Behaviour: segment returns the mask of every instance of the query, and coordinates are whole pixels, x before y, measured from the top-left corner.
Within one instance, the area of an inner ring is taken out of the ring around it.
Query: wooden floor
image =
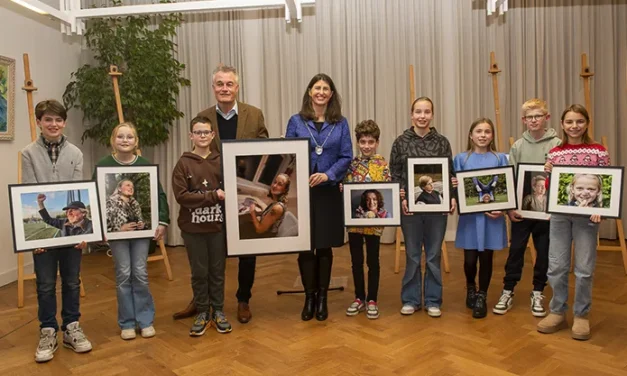
[[[186,306],[191,296],[188,262],[183,248],[170,249],[170,254],[175,281],[167,281],[162,263],[150,263],[149,270],[157,312],[155,323],[157,335],[151,339],[121,340],[116,322],[115,282],[111,259],[100,253],[84,257],[82,274],[87,296],[81,301],[82,325],[94,348],[89,354],[78,354],[61,347],[51,362],[38,365],[33,360],[38,338],[37,306],[34,281],[26,283],[26,308],[16,309],[16,284],[0,287],[0,375],[361,375],[627,375],[627,278],[623,272],[620,253],[600,252],[597,265],[592,316],[592,340],[585,342],[574,341],[567,330],[551,335],[542,335],[535,331],[537,320],[529,312],[528,297],[531,287],[531,265],[528,259],[523,280],[516,290],[515,306],[506,316],[499,316],[489,313],[486,319],[474,320],[464,305],[465,285],[462,268],[462,255],[450,245],[451,274],[444,274],[444,300],[441,319],[430,318],[423,311],[408,317],[399,315],[401,274],[393,274],[394,245],[384,245],[381,250],[380,319],[370,321],[363,314],[349,318],[343,313],[354,297],[347,246],[335,251],[334,280],[349,282],[346,291],[329,293],[330,318],[324,322],[299,320],[304,296],[275,295],[277,289],[292,288],[298,275],[295,255],[258,258],[256,279],[251,304],[254,319],[244,326],[235,320],[236,302],[234,296],[237,286],[237,260],[232,259],[227,262],[226,313],[233,325],[233,333],[223,335],[209,329],[203,337],[192,338],[187,335],[192,320],[173,321],[170,314]],[[488,302],[491,308],[497,300],[502,287],[503,267],[507,254],[505,250],[497,254]]]

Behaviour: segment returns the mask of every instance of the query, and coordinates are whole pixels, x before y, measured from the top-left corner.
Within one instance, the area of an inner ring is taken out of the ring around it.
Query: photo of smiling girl
[[[603,202],[602,189],[602,181],[600,176],[591,174],[575,174],[571,183],[568,189],[568,206],[587,207],[601,207]]]

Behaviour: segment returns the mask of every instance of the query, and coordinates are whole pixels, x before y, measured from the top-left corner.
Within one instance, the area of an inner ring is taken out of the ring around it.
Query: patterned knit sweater
[[[555,165],[595,166],[610,166],[610,159],[609,154],[605,147],[596,143],[591,144],[576,144],[578,145],[567,144],[555,147],[548,152],[547,161]]]
[[[353,159],[349,167],[344,182],[387,182],[391,181],[390,171],[387,163],[382,155],[376,154],[371,157],[357,157]],[[372,235],[381,236],[383,231],[383,227],[348,227],[348,232],[354,233],[358,233],[366,235]]]

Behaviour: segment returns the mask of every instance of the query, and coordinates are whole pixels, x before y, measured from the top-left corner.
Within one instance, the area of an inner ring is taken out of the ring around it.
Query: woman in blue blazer
[[[327,294],[330,282],[333,256],[331,247],[341,247],[344,242],[344,218],[341,192],[338,185],[344,178],[353,156],[351,139],[348,123],[341,113],[341,99],[331,78],[327,75],[322,73],[314,76],[309,83],[303,97],[301,111],[290,118],[287,125],[286,138],[303,137],[310,139],[310,179],[312,251],[299,254],[298,261],[301,277],[305,292],[305,303],[301,316],[304,321],[311,320],[315,314],[317,320],[322,321],[328,317]]]

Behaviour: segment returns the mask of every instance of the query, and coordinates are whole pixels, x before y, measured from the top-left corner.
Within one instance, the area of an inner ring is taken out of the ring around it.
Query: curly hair
[[[384,199],[382,194],[377,190],[370,189],[364,191],[361,196],[360,206],[366,210],[367,210],[367,198],[368,194],[373,193],[375,194],[377,201],[377,210],[379,210],[384,207]]]
[[[356,140],[358,141],[365,136],[369,136],[373,138],[377,141],[379,141],[380,133],[380,128],[374,120],[365,120],[359,123],[358,123],[355,129]]]

